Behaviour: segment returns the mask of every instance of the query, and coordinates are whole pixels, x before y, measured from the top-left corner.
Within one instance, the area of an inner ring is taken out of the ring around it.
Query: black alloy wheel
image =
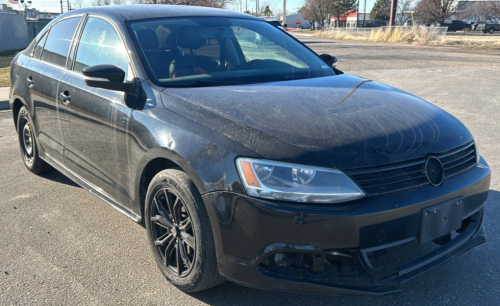
[[[217,263],[214,240],[208,214],[200,194],[194,183],[187,174],[177,169],[167,169],[160,172],[154,176],[148,188],[145,201],[144,218],[150,244],[157,265],[167,280],[179,289],[185,292],[195,292],[204,290],[222,283],[225,279],[219,274]]]
[[[187,208],[181,199],[174,191],[169,188],[162,188],[156,192],[153,198],[154,205],[152,208],[152,212],[150,220],[154,242],[159,253],[162,257],[164,264],[170,271],[178,276],[186,276],[192,269],[196,254],[196,242],[191,217]]]

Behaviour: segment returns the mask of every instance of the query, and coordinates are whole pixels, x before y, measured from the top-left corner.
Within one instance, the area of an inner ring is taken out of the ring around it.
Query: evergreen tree
[[[265,9],[264,10],[264,15],[266,16],[270,16],[272,15],[272,11],[270,10],[269,5],[266,5]]]
[[[390,14],[391,0],[377,0],[372,9],[370,13],[370,18],[371,20],[380,19],[387,20],[390,18]]]

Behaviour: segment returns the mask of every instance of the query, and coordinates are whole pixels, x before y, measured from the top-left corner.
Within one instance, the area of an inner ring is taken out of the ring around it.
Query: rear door
[[[45,152],[56,161],[63,162],[63,137],[58,112],[59,105],[58,86],[59,82],[63,77],[66,71],[67,55],[76,30],[81,19],[81,16],[64,19],[54,24],[48,32],[40,39],[35,48],[32,60],[27,65],[27,75],[26,84],[29,88],[30,96],[34,110],[35,128],[39,142]]]
[[[75,60],[71,71],[67,73],[61,81],[59,87],[59,94],[65,97],[62,125],[65,143],[65,166],[107,200],[111,200],[117,204],[130,202],[128,190],[126,185],[129,176],[128,169],[128,125],[132,110],[124,104],[125,94],[121,92],[90,87],[85,84],[82,70],[86,67],[105,64],[117,65],[126,72],[126,80],[132,81],[134,77],[130,64],[127,50],[118,31],[108,20],[95,16],[90,16],[85,24],[74,55]]]

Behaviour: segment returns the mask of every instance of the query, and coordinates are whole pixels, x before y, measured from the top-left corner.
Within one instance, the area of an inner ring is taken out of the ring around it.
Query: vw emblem
[[[432,156],[427,159],[425,166],[425,173],[427,178],[429,182],[432,186],[440,186],[442,183],[444,179],[444,169],[443,165],[439,159],[435,157]]]

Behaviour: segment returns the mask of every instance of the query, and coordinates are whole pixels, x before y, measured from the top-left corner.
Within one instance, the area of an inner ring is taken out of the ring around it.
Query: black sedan
[[[226,279],[255,288],[332,293],[378,295],[399,292],[396,282],[404,282],[484,242],[483,213],[490,183],[490,169],[478,152],[473,136],[457,119],[435,106],[401,90],[344,73],[335,68],[335,56],[318,55],[287,34],[258,18],[225,10],[177,6],[116,6],[75,10],[55,18],[12,63],[10,104],[24,162],[29,171],[40,174],[54,168],[146,228],[154,258],[163,275],[182,291],[193,292],[213,287]],[[428,252],[413,252],[398,266],[379,265],[385,251],[394,251],[411,243]]]

